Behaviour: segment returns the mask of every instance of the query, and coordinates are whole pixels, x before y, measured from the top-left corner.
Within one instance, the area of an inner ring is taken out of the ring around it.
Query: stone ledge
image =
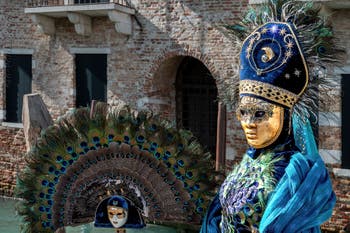
[[[62,17],[66,17],[68,12],[84,12],[85,14],[93,17],[98,16],[106,16],[109,10],[117,10],[124,13],[133,15],[135,14],[135,10],[131,8],[124,6],[119,5],[112,3],[108,3],[110,4],[101,4],[75,5],[53,6],[41,7],[27,8],[26,7],[24,12],[28,14],[41,14],[56,18]]]
[[[333,172],[336,177],[346,177],[350,178],[350,169],[334,168],[333,167]]]
[[[319,149],[319,152],[323,160],[326,164],[341,164],[341,150],[335,150]]]
[[[106,16],[115,24],[115,28],[118,33],[126,35],[132,35],[132,15],[135,15],[135,9],[117,4],[113,3],[108,3],[106,4],[70,5],[37,7],[29,8],[25,8],[24,12],[31,15],[32,20],[41,30],[44,34],[53,35],[55,32],[55,19],[64,18],[68,18],[70,22],[74,24],[76,33],[85,36],[92,34],[91,22],[93,17]]]
[[[34,53],[34,49],[20,48],[9,48],[7,49],[0,49],[0,54],[8,54],[17,55],[15,54],[22,55],[32,55]]]
[[[111,49],[109,48],[87,48],[89,47],[83,48],[76,47],[72,47],[68,49],[71,54],[109,54],[111,53]]]
[[[339,112],[319,112],[319,126],[326,126],[341,127],[341,113]]]
[[[23,124],[21,123],[4,122],[3,123],[2,121],[1,126],[12,128],[23,128]]]

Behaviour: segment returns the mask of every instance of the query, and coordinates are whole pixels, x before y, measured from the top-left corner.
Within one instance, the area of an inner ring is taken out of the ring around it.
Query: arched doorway
[[[218,106],[217,99],[218,93],[215,81],[207,67],[200,61],[192,57],[185,57],[181,62],[177,71],[176,82],[176,118],[178,127],[181,127],[190,130],[198,138],[202,145],[206,146],[211,153],[215,155],[217,131],[217,124]]]

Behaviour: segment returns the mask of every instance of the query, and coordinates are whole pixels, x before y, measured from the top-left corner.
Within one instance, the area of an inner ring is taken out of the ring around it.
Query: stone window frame
[[[9,48],[5,49],[0,49],[0,74],[2,73],[3,74],[1,78],[5,81],[3,85],[0,89],[3,93],[3,98],[5,99],[4,93],[5,95],[6,73],[6,56],[9,55],[31,55],[32,57],[32,77],[35,70],[36,64],[35,60],[33,59],[34,49],[22,48]],[[4,106],[0,106],[0,118],[1,126],[15,128],[23,128],[23,123],[6,122],[5,119],[6,111]],[[6,104],[6,101],[4,101],[4,105]]]
[[[340,68],[335,68],[334,71],[335,77],[340,80],[338,81],[339,85],[341,85],[341,75],[344,74],[350,74],[350,60],[348,61],[347,61],[346,65]],[[333,172],[336,177],[346,177],[350,178],[350,169],[348,168],[333,168]],[[340,164],[341,162],[342,150],[341,152],[340,150]],[[341,111],[339,114],[340,119],[341,119]],[[340,127],[341,125],[341,120],[338,121],[340,121]],[[338,91],[341,91],[341,86],[340,86],[340,90]]]

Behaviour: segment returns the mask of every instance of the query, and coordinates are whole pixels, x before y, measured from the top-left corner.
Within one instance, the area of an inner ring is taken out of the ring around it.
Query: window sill
[[[15,128],[23,128],[23,124],[21,123],[6,122],[2,122],[1,125],[1,126]]]
[[[333,168],[333,172],[336,177],[345,177],[350,178],[350,169],[338,168]]]

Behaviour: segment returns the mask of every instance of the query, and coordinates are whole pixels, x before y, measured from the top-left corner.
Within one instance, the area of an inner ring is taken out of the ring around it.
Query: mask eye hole
[[[261,118],[265,116],[266,112],[262,110],[259,110],[255,112],[254,116],[257,118]]]
[[[239,111],[241,116],[243,116],[247,115],[247,111],[243,109],[239,109],[241,110]]]

